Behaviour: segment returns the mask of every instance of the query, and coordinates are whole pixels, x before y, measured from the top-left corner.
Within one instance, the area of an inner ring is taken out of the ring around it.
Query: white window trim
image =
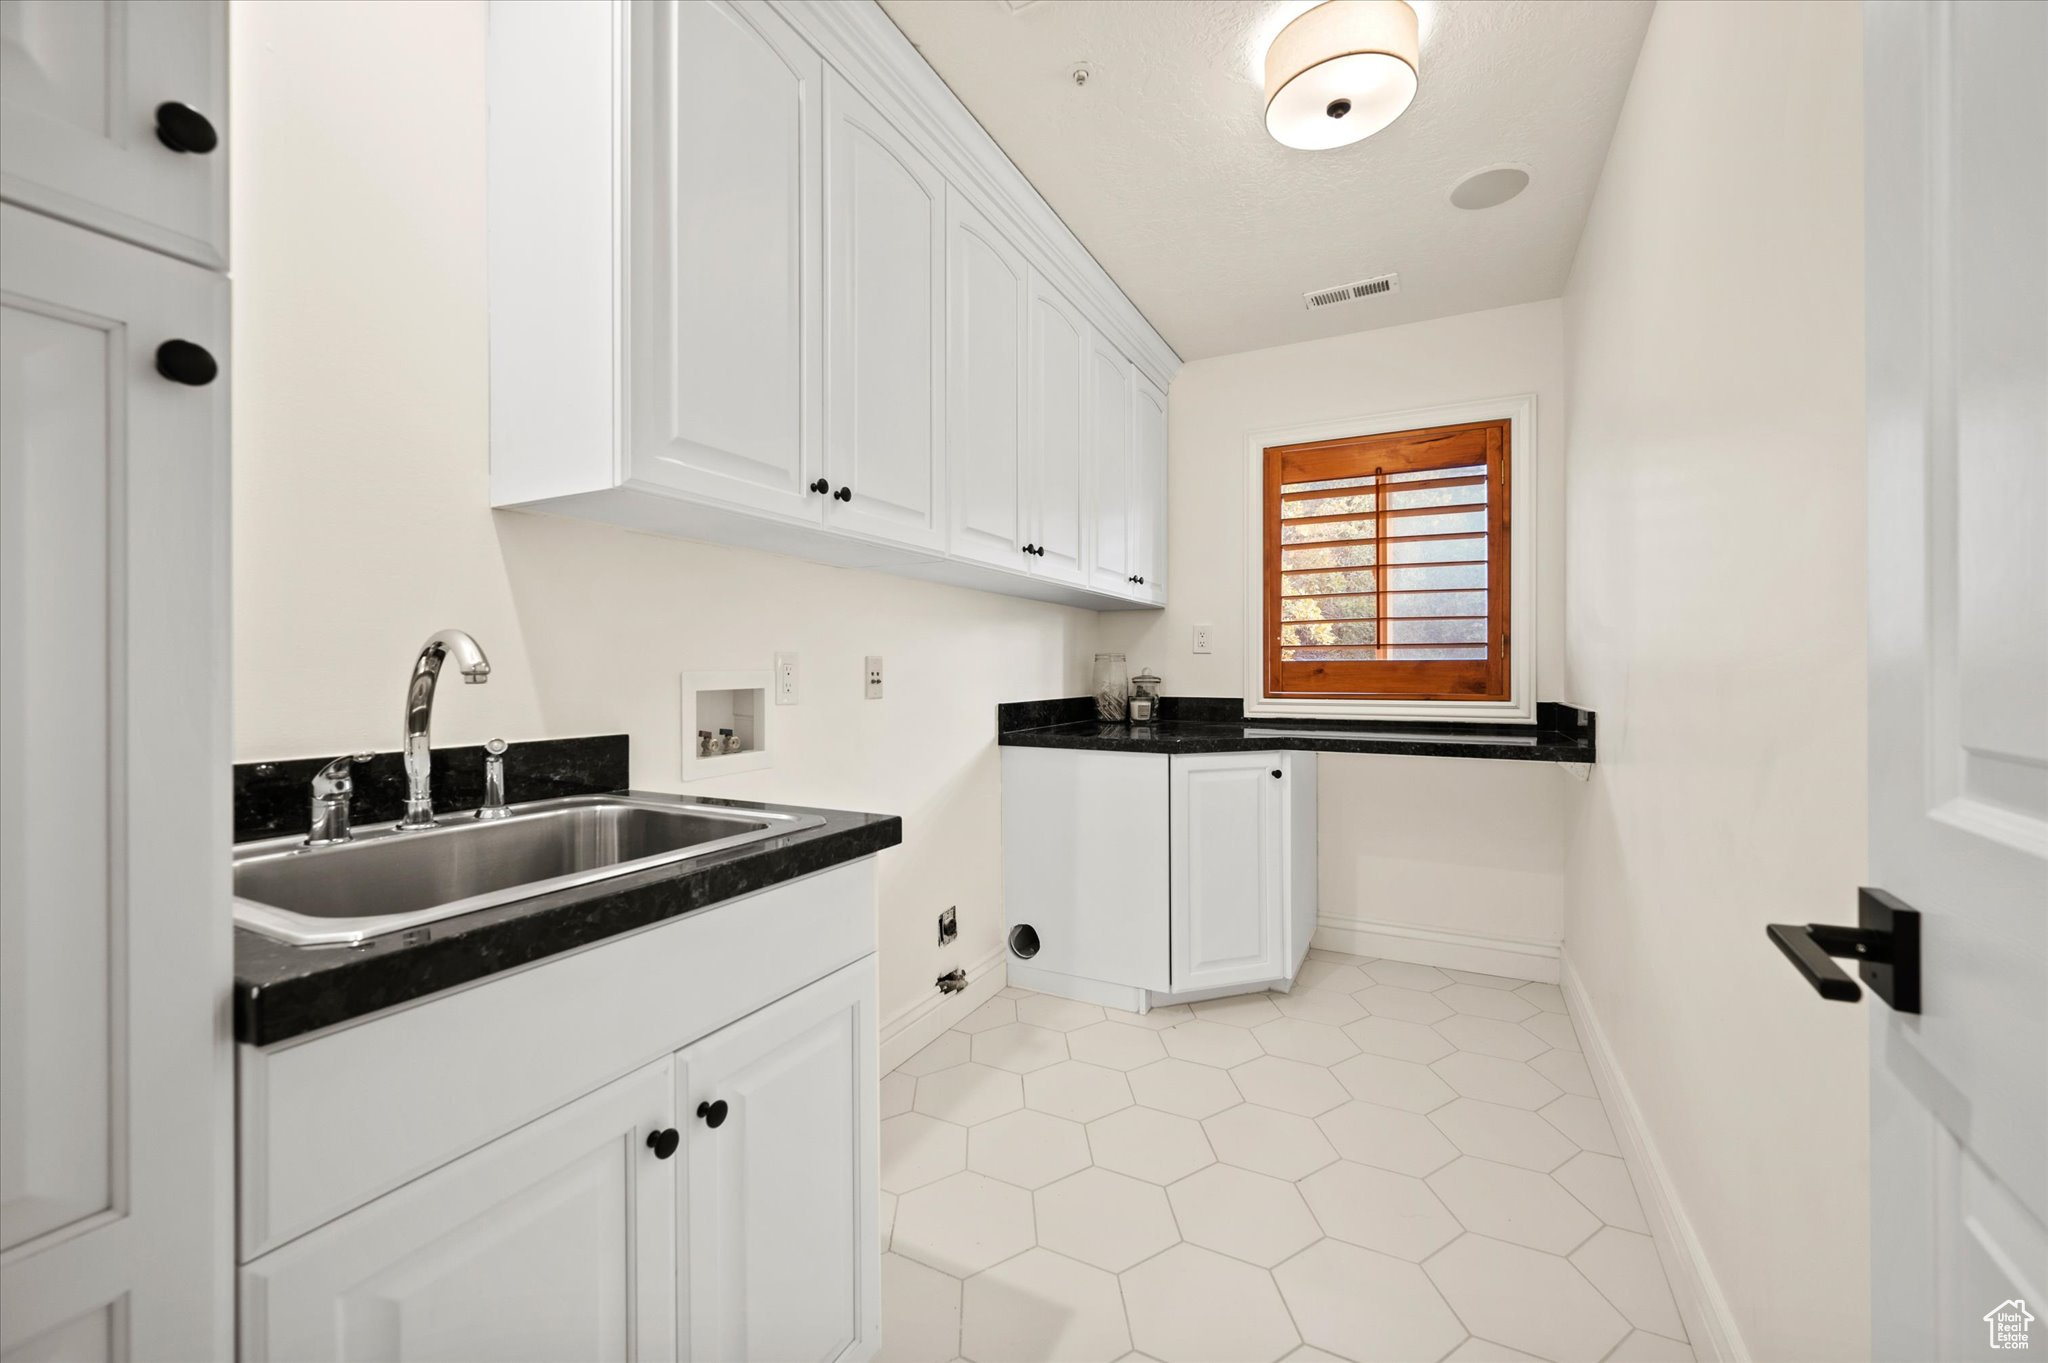
[[[1536,480],[1535,394],[1523,394],[1321,422],[1251,434],[1246,458],[1245,695],[1244,711],[1249,717],[1354,718],[1534,724],[1535,718],[1536,601]],[[1507,701],[1448,702],[1389,699],[1272,699],[1265,696],[1263,507],[1265,454],[1269,447],[1501,419],[1510,422],[1511,592],[1509,625],[1511,641],[1510,690]]]

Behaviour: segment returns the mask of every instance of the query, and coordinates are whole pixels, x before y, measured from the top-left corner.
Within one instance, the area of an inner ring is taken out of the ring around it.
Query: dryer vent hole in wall
[[[1393,294],[1399,291],[1399,275],[1390,273],[1304,294],[1305,307],[1314,309],[1366,298]]]
[[[1010,931],[1008,942],[1012,954],[1021,960],[1030,960],[1038,954],[1040,943],[1038,935],[1033,927],[1027,924],[1019,924]]]

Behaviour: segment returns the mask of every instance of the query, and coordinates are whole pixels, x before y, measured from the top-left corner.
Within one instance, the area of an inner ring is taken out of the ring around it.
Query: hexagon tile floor
[[[1555,986],[1316,950],[1290,995],[1251,995],[1134,1015],[1008,988],[884,1078],[881,1100],[884,1361],[1248,1363],[1342,1359],[1365,1363],[1536,1358],[1565,1363],[1693,1358],[1634,1191]]]

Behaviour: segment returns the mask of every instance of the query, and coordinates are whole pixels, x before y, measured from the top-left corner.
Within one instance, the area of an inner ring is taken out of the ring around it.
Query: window
[[[1503,702],[1510,698],[1510,420],[1502,419],[1271,447],[1264,450],[1264,688],[1267,698]]]

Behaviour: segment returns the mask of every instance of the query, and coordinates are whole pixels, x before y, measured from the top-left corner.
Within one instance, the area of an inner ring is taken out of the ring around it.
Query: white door
[[[782,17],[753,0],[663,0],[631,9],[632,184],[649,190],[631,196],[632,281],[629,481],[793,518],[818,520],[827,498],[810,487],[820,476],[823,62]]]
[[[1138,593],[1132,561],[1133,425],[1132,371],[1129,363],[1116,348],[1097,334],[1092,334],[1087,363],[1087,438],[1090,497],[1087,556],[1090,585],[1101,591],[1127,596]]]
[[[948,283],[947,443],[952,512],[950,551],[954,556],[1020,571],[1028,567],[1020,479],[1023,470],[1025,311],[1029,274],[1022,257],[957,192],[949,193],[947,247]]]
[[[248,1363],[448,1363],[453,1360],[526,1363],[674,1357],[677,1165],[672,1060],[665,1057],[248,1264],[242,1274],[242,1358]]]
[[[214,268],[227,264],[227,6],[220,0],[0,0],[0,197]]]
[[[833,1359],[850,1348],[872,1349],[879,1332],[879,1250],[875,1218],[879,1140],[874,961],[867,959],[847,967],[679,1052],[678,1103],[688,1165],[683,1230],[687,1356],[699,1363]]]
[[[1175,756],[1170,759],[1170,799],[1172,988],[1177,993],[1279,979],[1286,975],[1284,893],[1286,871],[1284,837],[1284,766],[1273,753]]]
[[[228,281],[218,274],[11,206],[0,206],[0,1300],[0,1357],[217,1358],[228,1340],[230,1057],[225,1026],[230,969],[227,660],[228,407],[225,376],[204,384],[172,382],[155,369],[160,345],[182,341],[226,362]]]
[[[828,70],[826,85],[826,234],[827,250],[826,449],[823,475],[830,488],[825,521],[835,527],[918,548],[943,549],[942,494],[943,476],[946,184],[929,162],[844,80]]]
[[[1881,1359],[1988,1357],[1993,1330],[2032,1322],[2032,1350],[2048,1348],[2048,319],[2048,89],[2039,78],[2048,53],[2048,6],[1970,1],[1866,5],[1867,294],[1870,551],[1870,881],[1921,913],[1923,984],[1917,1016],[1871,1005],[1873,1346]]]
[[[1130,524],[1132,583],[1133,594],[1147,602],[1164,603],[1167,518],[1167,420],[1165,395],[1133,369],[1133,492]]]
[[[1090,330],[1050,283],[1033,271],[1030,283],[1027,332],[1028,405],[1027,409],[1028,453],[1023,485],[1027,491],[1027,542],[1033,545],[1032,572],[1078,585],[1084,582],[1084,542],[1088,497],[1085,472],[1087,453],[1086,369]]]

